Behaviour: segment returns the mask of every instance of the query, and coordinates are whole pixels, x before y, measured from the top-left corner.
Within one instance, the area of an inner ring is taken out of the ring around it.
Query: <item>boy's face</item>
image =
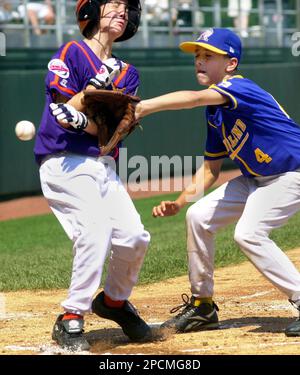
[[[100,20],[100,29],[103,31],[109,31],[110,34],[114,36],[114,40],[121,36],[124,32],[127,26],[128,20],[128,0],[111,0],[106,3],[100,6],[101,17]]]
[[[195,52],[195,62],[196,76],[198,81],[200,85],[209,86],[220,82],[228,75],[232,73],[235,69],[238,63],[236,58],[231,58],[226,55],[222,55],[208,50],[202,47],[198,47]]]

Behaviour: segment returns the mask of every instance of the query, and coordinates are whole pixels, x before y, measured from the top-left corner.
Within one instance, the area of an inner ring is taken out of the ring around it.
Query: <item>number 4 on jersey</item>
[[[269,163],[273,160],[272,159],[269,155],[264,153],[261,149],[257,148],[256,148],[255,152],[256,158],[259,163],[264,163],[264,162],[268,164]]]

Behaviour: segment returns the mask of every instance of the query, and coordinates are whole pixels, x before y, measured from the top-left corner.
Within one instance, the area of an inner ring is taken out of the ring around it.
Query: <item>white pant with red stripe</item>
[[[234,238],[241,249],[258,270],[274,285],[291,299],[300,300],[300,274],[289,259],[269,237],[270,231],[286,223],[290,217],[300,209],[300,170],[279,175],[270,177],[247,178],[240,176],[223,185],[194,204],[187,210],[187,242],[190,280],[192,295],[200,297],[209,297],[213,295],[214,283],[213,279],[214,269],[214,236],[219,229],[238,220],[235,230]]]
[[[145,231],[138,214],[130,197],[113,169],[100,158],[87,157],[73,154],[58,154],[46,159],[40,167],[40,175],[42,190],[53,212],[74,244],[73,251],[74,256],[71,283],[68,298],[61,304],[66,311],[78,314],[83,314],[90,311],[92,299],[99,286],[106,257],[111,249],[107,278],[103,289],[114,300],[123,300],[128,298],[137,280],[150,239],[149,233]]]

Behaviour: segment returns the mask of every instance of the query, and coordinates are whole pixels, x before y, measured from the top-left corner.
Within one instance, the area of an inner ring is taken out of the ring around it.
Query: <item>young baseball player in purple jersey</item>
[[[174,201],[164,201],[153,209],[153,217],[159,217],[175,215],[197,191],[197,187],[201,183],[204,191],[211,187],[219,175],[223,159],[229,156],[241,170],[242,175],[230,181],[199,200],[188,209],[186,218],[187,228],[187,245],[189,269],[192,297],[185,296],[182,310],[178,315],[164,323],[162,327],[173,327],[179,332],[185,332],[217,328],[219,325],[217,313],[218,309],[212,298],[214,290],[214,237],[219,229],[238,220],[235,230],[234,239],[253,264],[267,279],[287,296],[293,305],[300,311],[300,274],[290,260],[269,237],[270,232],[286,223],[300,208],[300,128],[289,116],[274,98],[252,81],[236,74],[241,55],[242,46],[239,38],[231,30],[215,28],[206,31],[194,42],[185,42],[180,45],[182,51],[195,54],[196,77],[199,83],[210,88],[200,91],[180,91],[143,101],[136,106],[136,117],[140,118],[158,111],[193,108],[199,106],[206,106],[207,137],[204,163],[193,178],[193,183]],[[300,318],[286,329],[286,336],[300,336]]]
[[[139,84],[138,71],[131,65],[125,64],[111,55],[113,42],[129,39],[134,35],[138,28],[141,10],[139,0],[109,1],[105,0],[78,0],[76,14],[80,29],[85,38],[80,42],[72,41],[62,46],[49,62],[46,80],[46,104],[37,137],[34,151],[37,161],[40,165],[40,175],[42,190],[51,208],[74,245],[73,250],[74,257],[71,282],[67,299],[61,303],[65,313],[58,316],[52,335],[53,339],[63,347],[73,350],[88,350],[90,345],[83,334],[84,314],[91,311],[102,317],[117,322],[131,340],[140,340],[150,335],[150,328],[140,317],[128,299],[137,280],[150,239],[150,235],[144,228],[132,201],[112,167],[99,157],[98,141],[95,126],[80,110],[82,90],[102,88],[118,90],[135,95]],[[102,292],[92,299],[99,286],[105,260],[111,249],[107,278]],[[118,157],[118,146],[111,156]]]

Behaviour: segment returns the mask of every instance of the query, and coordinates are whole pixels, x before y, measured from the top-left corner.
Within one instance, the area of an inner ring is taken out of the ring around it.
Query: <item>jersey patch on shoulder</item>
[[[223,82],[217,86],[221,86],[227,88],[231,86],[233,84],[231,82],[225,81],[227,82]]]
[[[67,88],[68,83],[67,79],[63,79],[60,81],[60,85],[66,88]]]
[[[70,76],[70,72],[69,69],[65,63],[65,62],[59,59],[54,59],[50,61],[48,65],[48,70],[52,72],[61,78],[66,79]]]

